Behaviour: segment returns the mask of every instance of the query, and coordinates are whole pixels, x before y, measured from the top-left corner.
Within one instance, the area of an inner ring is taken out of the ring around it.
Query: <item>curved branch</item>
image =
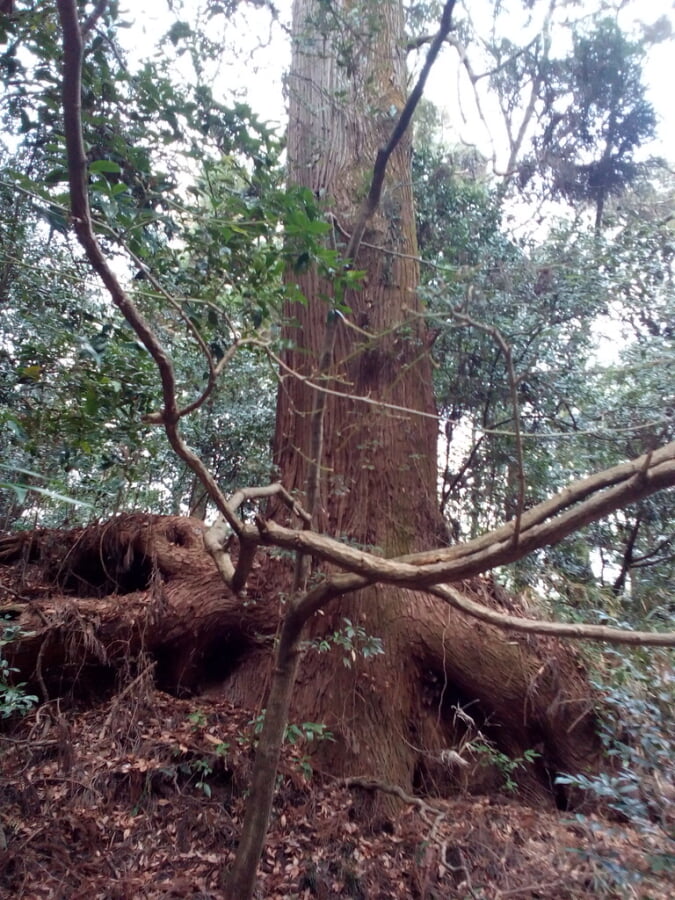
[[[161,376],[165,410],[170,418],[176,413],[175,382],[173,368],[167,353],[149,324],[123,289],[107,262],[94,233],[87,189],[87,160],[82,132],[81,115],[81,74],[84,45],[78,18],[78,12],[75,0],[56,0],[62,26],[64,51],[63,84],[64,122],[71,206],[71,216],[75,231],[91,265],[103,281],[113,300],[157,364]]]
[[[221,575],[228,586],[237,594],[243,591],[260,542],[260,534],[257,529],[244,525],[239,535],[240,547],[236,570],[226,549],[227,543],[231,533],[224,518],[220,517],[207,531],[204,536],[204,545],[214,560]],[[233,517],[244,502],[278,496],[285,505],[308,527],[311,523],[311,515],[299,505],[280,483],[274,483],[266,486],[240,489],[228,499],[228,506]]]
[[[446,0],[442,13],[440,27],[429,48],[426,59],[416,83],[410,94],[386,145],[378,151],[375,163],[369,192],[364,200],[345,255],[347,260],[351,262],[356,258],[367,223],[375,212],[379,204],[388,161],[407,129],[424,90],[428,76],[441,48],[452,28],[452,15],[456,0]]]
[[[83,54],[83,36],[78,17],[77,0],[56,0],[63,33],[63,89],[64,123],[72,220],[76,234],[90,264],[102,280],[115,304],[154,360],[160,374],[163,402],[161,420],[172,448],[186,463],[202,482],[219,511],[238,535],[244,527],[237,517],[233,515],[219,486],[200,458],[186,445],[179,432],[178,424],[180,413],[177,405],[175,376],[170,358],[151,326],[123,288],[107,261],[95,235],[89,202],[87,180],[87,160],[82,131],[81,106],[81,78]]]
[[[105,10],[108,0],[98,0],[94,9],[82,26],[82,35],[85,36],[93,29],[96,23]]]
[[[513,525],[508,525],[459,547],[441,549],[393,559],[385,559],[345,545],[331,538],[308,531],[297,531],[270,521],[258,523],[263,542],[299,552],[304,552],[338,565],[349,572],[329,580],[342,593],[355,590],[377,581],[408,586],[412,589],[428,590],[470,615],[509,629],[630,644],[675,645],[675,633],[628,632],[601,626],[578,626],[524,619],[495,612],[464,597],[455,589],[450,594],[448,582],[456,582],[521,558],[534,550],[556,543],[569,534],[614,510],[661,489],[675,485],[675,441],[654,452],[572,484],[559,494],[525,513],[521,521],[521,536],[517,548],[513,542]]]
[[[183,321],[187,328],[194,338],[206,360],[208,371],[207,385],[196,399],[177,412],[178,419],[199,408],[208,398],[215,388],[217,381],[216,367],[211,353],[203,337],[191,319],[185,313],[181,305],[161,284],[148,267],[117,235],[116,238],[125,251],[138,267],[145,277],[160,295],[165,298]]]
[[[655,646],[670,647],[675,646],[675,632],[652,632],[625,630],[606,626],[578,623],[562,623],[517,616],[492,609],[469,598],[458,589],[450,585],[433,585],[421,589],[440,599],[455,609],[471,617],[508,631],[552,636],[566,639],[602,641],[609,643],[637,646]],[[320,596],[308,595],[300,603],[307,618],[335,597],[342,596],[373,584],[375,580],[352,574],[340,574],[332,577],[323,583],[326,592]]]
[[[639,646],[675,646],[675,632],[650,632],[627,630],[598,625],[575,623],[562,623],[543,620],[524,618],[496,611],[472,600],[450,585],[438,585],[424,590],[443,600],[451,606],[477,619],[510,631],[524,633],[539,634],[578,640],[604,641],[609,643]]]

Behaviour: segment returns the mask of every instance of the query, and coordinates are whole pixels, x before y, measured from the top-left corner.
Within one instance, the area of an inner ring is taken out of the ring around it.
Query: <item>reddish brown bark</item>
[[[48,530],[0,536],[0,615],[8,616],[27,636],[8,645],[4,653],[45,700],[83,691],[94,694],[113,685],[116,676],[144,656],[155,662],[158,685],[174,693],[194,693],[207,687],[212,680],[221,681],[248,658],[268,649],[275,626],[261,597],[272,592],[255,572],[250,582],[251,605],[243,616],[241,601],[226,588],[203,544],[203,523],[195,519],[132,515],[68,532]]]
[[[325,655],[310,646],[304,650],[291,721],[324,722],[337,740],[321,743],[317,766],[332,774],[367,774],[424,792],[448,793],[459,786],[490,787],[500,783],[467,752],[468,769],[448,767],[441,759],[442,751],[460,747],[470,734],[457,710],[466,709],[486,735],[513,758],[532,748],[543,754],[534,771],[519,774],[518,783],[541,801],[556,771],[576,771],[589,764],[594,748],[591,703],[578,657],[553,640],[508,636],[411,591],[381,586],[315,618],[313,637],[328,633],[345,615],[384,640],[385,655],[368,662],[338,644]],[[156,678],[161,687],[176,694],[216,691],[251,709],[262,709],[267,703],[272,646],[279,622],[278,589],[291,581],[289,565],[269,560],[253,571],[246,600],[234,597],[225,587],[202,543],[203,524],[197,520],[125,515],[105,524],[71,532],[46,531],[0,538],[0,612],[11,615],[29,636],[7,646],[4,651],[36,692],[50,698],[101,694],[149,660],[156,663]],[[493,607],[506,602],[489,580],[463,585],[469,594]]]
[[[29,636],[7,646],[5,652],[34,690],[51,698],[105,692],[137,665],[154,660],[158,685],[177,694],[215,690],[254,710],[266,704],[273,641],[279,627],[279,587],[290,584],[290,566],[269,559],[252,573],[246,599],[236,598],[226,589],[202,543],[203,525],[198,520],[127,515],[86,529],[21,533],[0,538],[0,612],[11,617]],[[525,748],[542,752],[539,770],[518,780],[541,797],[543,784],[557,771],[583,769],[593,748],[591,704],[577,657],[554,640],[507,636],[411,591],[380,586],[316,617],[313,637],[328,633],[345,615],[384,640],[385,655],[368,662],[337,644],[325,655],[310,646],[305,649],[298,680],[292,721],[324,722],[337,740],[322,743],[318,764],[330,773],[373,774],[406,787],[445,792],[461,784],[485,785],[485,769],[456,770],[443,765],[440,752],[460,745],[467,732],[456,712],[463,707],[504,751],[518,757]],[[488,580],[464,585],[466,592],[494,607],[507,602]]]
[[[295,278],[308,301],[289,308],[286,335],[294,344],[284,362],[304,378],[295,379],[284,370],[278,405],[274,455],[286,487],[301,494],[306,490],[313,452],[311,426],[317,398],[306,378],[346,395],[325,399],[317,523],[328,533],[393,556],[444,544],[445,532],[437,501],[437,428],[427,336],[418,295],[418,267],[410,168],[410,134],[406,134],[389,161],[380,207],[368,227],[355,266],[367,272],[361,289],[346,297],[350,311],[338,323],[331,372],[320,369],[332,286],[312,271]],[[319,747],[320,762],[334,774],[368,773],[409,788],[433,768],[429,761],[457,740],[453,704],[471,704],[479,723],[490,722],[503,748],[517,755],[535,746],[543,751],[541,775],[586,764],[595,752],[587,690],[574,655],[551,641],[513,638],[462,617],[425,595],[390,587],[372,587],[335,602],[309,625],[309,646],[300,668],[292,717],[326,723],[337,742]],[[317,11],[309,0],[295,0],[295,39],[290,81],[289,170],[291,181],[306,186],[326,201],[337,244],[347,245],[378,149],[386,143],[405,100],[406,76],[401,9],[396,2],[378,6],[378,27],[349,66],[338,61],[340,49],[304,25]],[[339,645],[323,656],[310,647],[342,628],[345,617],[383,640],[384,655],[367,662],[357,654],[347,669]],[[437,703],[425,708],[419,701],[429,683],[445,685]],[[355,398],[365,398],[383,405],[366,405]],[[480,583],[466,590],[484,591]]]

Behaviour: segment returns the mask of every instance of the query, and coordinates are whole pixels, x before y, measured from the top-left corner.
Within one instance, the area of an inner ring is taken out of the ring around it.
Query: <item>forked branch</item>
[[[259,529],[241,523],[241,529],[238,533],[240,547],[236,568],[233,563],[231,557],[226,548],[232,532],[229,521],[221,516],[207,531],[204,538],[205,547],[214,560],[223,579],[233,592],[238,594],[244,590],[256,551],[261,542]],[[308,527],[311,523],[311,515],[299,505],[279,482],[261,487],[252,487],[239,490],[226,502],[231,518],[238,518],[238,511],[242,504],[248,501],[255,501],[276,496]]]
[[[63,92],[64,124],[72,220],[76,234],[90,264],[102,280],[115,304],[154,360],[160,374],[163,402],[161,417],[170,444],[178,456],[185,462],[201,481],[215,505],[237,534],[242,530],[242,524],[236,516],[232,516],[225,497],[214,478],[202,461],[187,445],[181,436],[178,425],[181,413],[178,407],[175,376],[169,355],[152,327],[126,292],[109,264],[95,235],[88,194],[88,167],[82,131],[81,105],[83,45],[83,32],[79,23],[77,0],[56,0],[63,33]],[[104,3],[98,3],[92,15],[96,17],[104,10]],[[90,29],[95,19],[90,19],[85,25]]]

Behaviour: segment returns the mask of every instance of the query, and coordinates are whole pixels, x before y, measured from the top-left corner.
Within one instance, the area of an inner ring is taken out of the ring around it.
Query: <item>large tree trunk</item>
[[[555,771],[581,768],[596,752],[586,684],[573,653],[551,642],[513,638],[462,617],[426,595],[380,585],[341,600],[311,622],[294,701],[294,719],[326,723],[337,740],[318,746],[320,761],[331,773],[375,775],[409,789],[416,784],[446,789],[453,773],[439,763],[443,751],[472,736],[456,711],[462,706],[505,752],[518,757],[528,748],[542,753],[538,774],[549,790]],[[443,544],[446,533],[437,502],[437,431],[428,338],[418,295],[418,264],[410,165],[410,137],[407,133],[391,157],[379,210],[370,222],[354,267],[366,272],[362,289],[349,293],[345,318],[339,321],[330,373],[321,368],[332,287],[313,270],[294,277],[308,301],[289,308],[286,336],[293,343],[284,360],[302,379],[283,371],[277,411],[275,457],[284,484],[291,492],[306,493],[316,446],[311,437],[317,396],[307,379],[336,391],[325,399],[316,522],[330,534],[393,556]],[[289,179],[310,189],[327,204],[337,245],[345,245],[368,186],[377,149],[386,143],[407,95],[402,5],[396,0],[378,5],[377,27],[320,33],[321,7],[310,0],[295,0],[288,143]],[[333,640],[331,652],[321,654],[314,648],[344,630],[345,619],[383,642],[384,655],[368,659]],[[495,603],[495,591],[482,583],[465,587]],[[238,696],[252,679],[235,678]],[[369,8],[344,4],[342,15]]]
[[[337,327],[331,389],[367,399],[368,403],[328,396],[324,418],[319,523],[332,533],[363,544],[379,546],[386,555],[397,555],[436,544],[442,531],[436,500],[436,461],[437,427],[426,329],[419,317],[417,248],[410,171],[410,139],[407,133],[391,156],[380,208],[370,223],[354,267],[367,273],[361,290],[350,292],[345,300],[351,310]],[[306,0],[295,0],[293,58],[289,84],[290,98],[288,148],[290,182],[308,187],[327,204],[334,224],[334,240],[344,247],[357,217],[361,198],[367,190],[377,149],[386,142],[404,102],[406,75],[402,11],[397,1],[379,6],[377,28],[356,39],[350,64],[339,62],[340,41],[347,42],[348,34],[324,39],[311,24],[319,8]],[[303,492],[312,454],[310,419],[316,396],[306,383],[291,376],[285,377],[278,399],[275,450],[284,483]],[[296,279],[309,303],[295,304],[287,311],[292,322],[285,331],[295,346],[285,360],[292,369],[321,382],[320,361],[324,340],[332,287],[313,270]],[[401,408],[377,407],[377,401]]]

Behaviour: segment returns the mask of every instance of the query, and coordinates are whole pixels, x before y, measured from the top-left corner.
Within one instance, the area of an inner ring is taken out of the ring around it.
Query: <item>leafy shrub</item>
[[[5,625],[0,636],[0,718],[7,719],[15,715],[24,716],[39,701],[37,696],[25,693],[25,683],[12,684],[12,676],[19,670],[10,666],[3,652],[3,648],[12,641],[27,634],[19,626],[11,625]]]
[[[567,774],[558,777],[557,783],[576,787],[592,796],[647,835],[660,832],[671,838],[675,838],[675,725],[672,714],[675,704],[675,682],[671,652],[645,654],[609,649],[602,655],[608,674],[591,682],[601,692],[604,701],[600,714],[600,737],[611,765],[610,770],[593,775]],[[638,880],[641,873],[627,871],[620,860],[598,857],[594,852],[575,849],[603,868],[612,884]],[[659,852],[647,858],[652,873],[675,870],[675,852]]]

